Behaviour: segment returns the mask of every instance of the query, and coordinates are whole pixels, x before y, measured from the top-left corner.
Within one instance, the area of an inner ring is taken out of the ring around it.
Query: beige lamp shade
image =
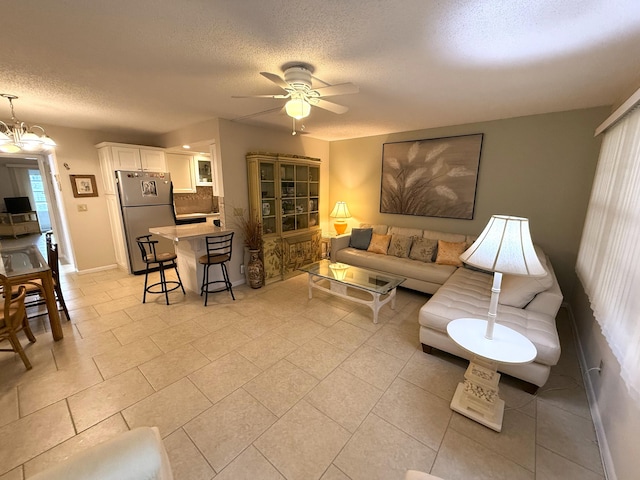
[[[343,219],[352,217],[347,206],[346,202],[338,201],[335,205],[329,216],[337,219],[334,225],[337,234],[339,235],[344,233],[347,227],[347,223]]]
[[[478,239],[459,257],[463,262],[469,265],[486,270],[506,274],[528,276],[543,276],[547,273],[537,257],[530,234],[528,218],[498,215],[493,215]]]

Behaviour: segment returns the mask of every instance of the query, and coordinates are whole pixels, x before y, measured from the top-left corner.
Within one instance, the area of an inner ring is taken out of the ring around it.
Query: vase
[[[261,250],[257,250],[249,249],[250,257],[247,267],[247,271],[249,286],[254,289],[261,288],[263,284],[264,274],[264,266],[262,261],[259,255]]]

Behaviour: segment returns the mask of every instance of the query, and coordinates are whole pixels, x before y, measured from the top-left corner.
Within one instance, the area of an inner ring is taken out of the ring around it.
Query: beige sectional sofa
[[[461,348],[447,335],[446,327],[450,320],[466,317],[487,319],[493,274],[461,266],[444,265],[416,260],[349,247],[350,235],[342,235],[331,240],[331,260],[403,276],[408,279],[401,286],[434,295],[421,308],[419,315],[420,337],[424,352],[430,353],[433,347],[469,360],[473,354]],[[500,365],[499,370],[531,384],[529,390],[533,391],[547,381],[551,367],[557,363],[560,355],[560,346],[555,319],[563,300],[562,294],[549,259],[540,248],[536,247],[539,258],[549,274],[542,278],[504,276],[498,309],[497,322],[510,327],[529,338],[536,347],[538,354],[532,363],[521,365]],[[363,228],[370,227],[375,234],[421,237],[448,242],[463,242],[469,246],[475,238],[467,235],[365,224]]]

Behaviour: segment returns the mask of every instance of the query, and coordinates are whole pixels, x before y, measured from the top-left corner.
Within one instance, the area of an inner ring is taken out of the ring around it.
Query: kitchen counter
[[[176,219],[180,220],[184,219],[205,218],[213,218],[215,219],[220,218],[220,213],[215,213],[209,212],[211,213],[196,213],[180,214],[176,214]]]
[[[186,289],[196,293],[200,292],[203,275],[203,267],[199,264],[198,259],[207,253],[205,238],[211,236],[219,236],[233,231],[220,227],[208,222],[195,224],[175,225],[149,228],[150,233],[172,240],[174,243],[178,267],[183,284]],[[210,269],[210,280],[223,279],[219,269]]]

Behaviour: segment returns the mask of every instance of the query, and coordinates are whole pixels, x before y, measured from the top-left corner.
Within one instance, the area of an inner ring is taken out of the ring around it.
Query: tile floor
[[[603,471],[566,311],[560,310],[558,321],[563,347],[562,359],[537,397],[525,393],[507,379],[501,383],[501,394],[507,404],[503,431],[499,434],[451,411],[448,405],[467,363],[445,354],[425,355],[419,347],[417,313],[428,297],[400,288],[395,312],[385,305],[378,325],[372,324],[370,311],[316,291],[308,301],[305,275],[255,290],[239,285],[234,303],[226,293],[215,294],[206,309],[197,295],[173,293],[170,307],[158,298],[141,305],[142,279],[115,270],[86,275],[64,272],[63,285],[73,321],[64,323],[64,340],[53,343],[44,315],[31,321],[39,341],[30,345],[22,338],[34,368],[27,372],[16,355],[0,352],[0,480],[27,478],[73,453],[140,425],[157,425],[161,431],[177,480],[198,479],[354,479],[402,479],[406,469],[424,470],[447,479],[604,479]]]

